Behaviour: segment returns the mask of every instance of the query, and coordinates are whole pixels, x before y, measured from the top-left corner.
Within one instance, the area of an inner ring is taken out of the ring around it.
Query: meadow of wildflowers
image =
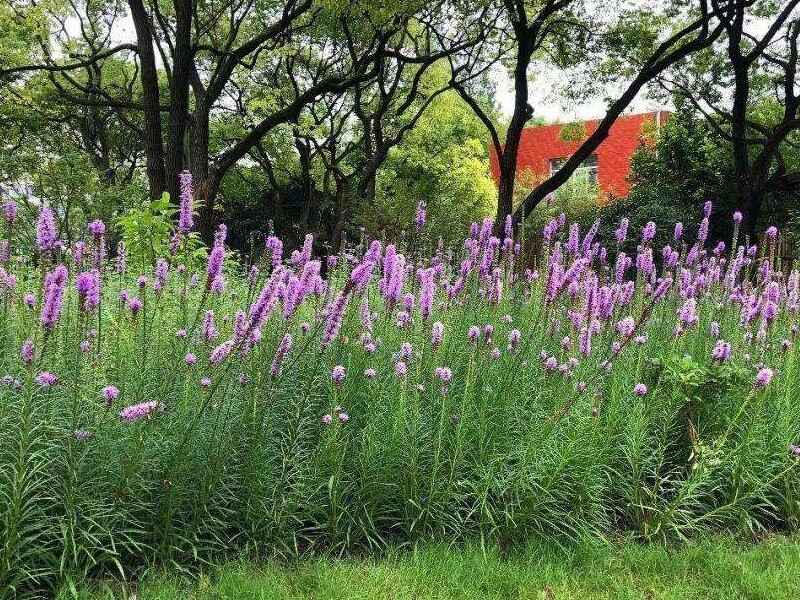
[[[222,224],[202,268],[188,260],[184,239],[193,226],[191,176],[185,174],[172,250],[143,273],[128,268],[124,247],[106,249],[106,224],[89,222],[84,240],[67,247],[59,241],[53,213],[43,206],[36,226],[36,256],[22,256],[14,244],[20,235],[13,202],[3,205],[5,240],[0,275],[0,588],[31,594],[68,575],[128,574],[154,562],[186,568],[238,552],[287,556],[313,552],[375,551],[422,541],[475,539],[507,545],[535,536],[558,539],[629,531],[647,541],[681,539],[720,529],[751,532],[794,528],[799,515],[800,395],[796,342],[800,304],[800,273],[785,269],[775,251],[781,233],[771,227],[758,246],[751,240],[708,241],[709,203],[693,240],[678,223],[671,246],[654,248],[655,225],[634,233],[623,220],[610,241],[556,218],[542,231],[544,252],[535,264],[521,264],[525,249],[508,224],[496,237],[491,220],[473,225],[462,247],[424,253],[425,205],[418,207],[408,248],[370,239],[330,257],[317,257],[312,236],[290,253],[276,236],[268,237],[263,253],[244,264],[228,258]],[[630,235],[640,239],[636,257],[616,250]]]

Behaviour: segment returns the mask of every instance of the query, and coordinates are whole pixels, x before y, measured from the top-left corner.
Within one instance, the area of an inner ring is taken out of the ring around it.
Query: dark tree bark
[[[160,95],[153,43],[151,23],[141,0],[129,0],[129,5],[137,36],[137,49],[140,65],[140,79],[142,87],[143,117],[144,125],[143,138],[146,160],[146,170],[151,198],[158,199],[166,189],[166,182],[160,108]]]
[[[731,145],[739,208],[743,214],[742,231],[753,239],[756,235],[765,200],[771,192],[792,189],[794,182],[800,182],[792,173],[786,173],[781,153],[781,146],[790,134],[800,129],[798,114],[800,99],[795,92],[798,51],[797,44],[800,33],[800,22],[791,18],[800,4],[800,0],[788,0],[774,16],[767,18],[765,31],[758,38],[747,32],[751,0],[711,0],[714,14],[719,20],[726,34],[725,53],[732,78],[714,82],[733,96],[730,108],[718,106],[706,93],[707,81],[697,88],[690,84],[681,83],[679,74],[674,80],[665,80],[667,89],[689,101],[694,108],[703,115],[712,130]],[[760,122],[750,113],[753,93],[752,71],[758,62],[760,73],[766,73],[766,67],[775,68],[776,98],[783,108],[779,123]],[[784,55],[774,55],[776,42],[784,42]],[[779,32],[784,29],[786,33],[778,39]]]
[[[720,36],[725,28],[721,25],[711,28],[713,13],[709,12],[706,0],[699,0],[701,16],[660,44],[640,68],[637,75],[618,98],[611,105],[595,130],[554,174],[536,187],[524,200],[520,206],[513,214],[513,220],[515,225],[532,212],[540,202],[566,182],[575,171],[597,148],[608,136],[612,125],[636,97],[639,91],[649,82],[653,80],[666,70],[690,55],[712,45]]]
[[[186,165],[184,144],[188,118],[190,79],[192,72],[192,57],[193,53],[191,45],[192,7],[192,0],[173,0],[176,20],[173,53],[172,75],[170,82],[170,108],[165,163],[167,181],[166,187],[173,201],[177,201],[179,195],[178,176]]]

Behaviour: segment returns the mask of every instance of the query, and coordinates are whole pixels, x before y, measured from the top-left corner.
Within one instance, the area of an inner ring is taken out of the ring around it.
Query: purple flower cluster
[[[182,235],[190,232],[193,227],[193,181],[191,173],[187,171],[182,171],[179,176],[180,192],[180,205],[178,225],[178,230]]]
[[[68,275],[68,271],[64,265],[58,265],[55,269],[46,275],[43,288],[44,292],[43,304],[40,319],[41,324],[46,331],[50,331],[56,326],[61,314],[63,301]]]
[[[148,417],[161,408],[161,405],[156,401],[148,401],[124,407],[120,412],[119,415],[122,420],[128,423],[132,423]]]

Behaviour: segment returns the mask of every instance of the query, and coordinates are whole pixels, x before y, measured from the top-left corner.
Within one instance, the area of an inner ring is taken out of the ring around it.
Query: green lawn
[[[378,560],[307,560],[288,566],[230,563],[193,581],[155,573],[139,585],[104,584],[76,595],[87,600],[126,598],[141,600],[191,599],[195,600],[306,599],[465,599],[583,599],[626,598],[662,599],[775,599],[800,597],[800,541],[777,536],[756,545],[738,544],[728,539],[715,539],[675,549],[632,544],[608,545],[589,543],[567,550],[533,547],[503,559],[494,551],[484,554],[478,548],[454,549],[438,546],[407,553],[398,552]],[[75,587],[66,587],[58,600],[76,597]]]

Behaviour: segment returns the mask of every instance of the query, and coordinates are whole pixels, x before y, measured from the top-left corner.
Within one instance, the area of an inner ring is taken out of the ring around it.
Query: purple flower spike
[[[178,227],[179,231],[183,234],[189,233],[193,226],[193,181],[192,174],[188,171],[184,171],[179,174],[180,190],[180,209]]]
[[[119,415],[122,420],[128,423],[132,423],[148,417],[158,409],[160,405],[157,401],[148,401],[126,407],[120,411]]]
[[[32,364],[34,357],[34,348],[33,341],[29,338],[23,342],[20,351],[20,357],[24,364]]]
[[[101,394],[107,406],[110,406],[119,396],[120,392],[117,387],[112,385],[108,385],[101,389]]]
[[[271,376],[275,378],[279,376],[281,372],[284,359],[291,349],[293,343],[293,339],[291,335],[287,333],[282,339],[276,350],[271,367]]]
[[[762,367],[758,372],[753,386],[757,389],[762,389],[768,386],[772,380],[774,376],[774,371],[767,367]]]
[[[38,373],[35,379],[38,384],[43,387],[49,387],[55,385],[58,381],[58,376],[53,373],[45,371],[41,371],[43,372]]]
[[[650,221],[644,226],[642,233],[642,239],[644,242],[648,242],[655,238],[656,232],[656,226],[654,222]]]
[[[88,224],[88,229],[92,236],[96,238],[102,237],[106,231],[106,226],[104,222],[100,219],[96,219]]]
[[[343,382],[346,376],[346,371],[343,365],[337,365],[333,367],[330,375],[332,382],[339,385]]]
[[[394,367],[395,373],[399,378],[404,378],[407,373],[407,364],[403,361],[396,362]]]
[[[645,384],[641,383],[637,383],[634,387],[633,391],[634,395],[641,397],[646,395],[648,391],[647,387]]]
[[[63,300],[68,274],[66,267],[63,265],[58,265],[54,270],[47,274],[44,283],[44,298],[40,321],[45,330],[49,331],[53,329],[57,323],[61,313]]]
[[[53,212],[48,206],[42,206],[39,213],[36,230],[36,238],[38,249],[42,252],[47,252],[56,248],[57,238],[55,219]]]
[[[16,202],[9,200],[4,203],[2,207],[3,215],[4,219],[8,225],[12,225],[16,221],[18,212],[18,208]]]
[[[416,231],[420,232],[424,226],[426,222],[427,215],[426,214],[426,204],[424,201],[420,201],[417,206],[414,220]]]

